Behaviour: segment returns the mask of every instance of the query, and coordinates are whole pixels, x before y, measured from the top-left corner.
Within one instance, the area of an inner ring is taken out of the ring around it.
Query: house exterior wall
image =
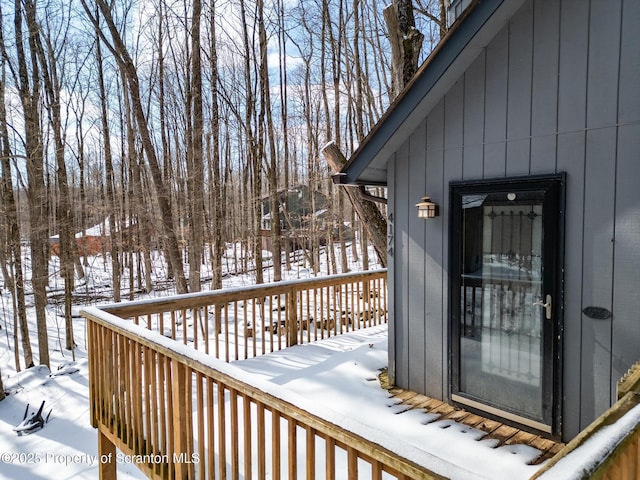
[[[563,398],[563,439],[573,437],[614,402],[616,382],[640,355],[640,32],[640,3],[635,0],[529,0],[499,32],[388,162],[389,208],[389,285],[391,317],[390,340],[390,368],[396,384],[447,401],[449,393],[448,323],[449,181],[567,172],[564,271]],[[430,221],[419,220],[414,205],[426,194],[441,205],[441,216]],[[600,306],[614,312],[610,319],[596,320],[581,313],[586,306]]]

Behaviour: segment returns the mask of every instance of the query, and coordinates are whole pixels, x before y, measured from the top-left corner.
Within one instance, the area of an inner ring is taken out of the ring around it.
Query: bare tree
[[[149,129],[140,94],[139,81],[136,67],[121,36],[112,16],[110,7],[102,0],[94,0],[105,22],[113,43],[109,43],[101,28],[97,17],[89,8],[85,0],[81,0],[84,9],[100,36],[116,59],[119,66],[127,82],[127,90],[131,100],[132,110],[136,120],[143,148],[146,155],[157,196],[161,217],[164,236],[166,240],[166,251],[176,279],[176,289],[180,294],[188,291],[185,277],[183,264],[170,208],[170,188],[164,181]]]
[[[58,193],[58,203],[57,207],[59,231],[59,252],[62,276],[64,281],[65,347],[71,351],[74,347],[73,328],[71,312],[72,296],[74,285],[74,252],[73,213],[71,209],[69,188],[65,154],[66,136],[66,126],[63,121],[60,96],[62,88],[62,81],[61,77],[64,73],[59,67],[60,56],[64,56],[65,52],[52,43],[51,35],[44,35],[45,29],[39,28],[31,34],[35,52],[39,62],[44,86],[46,107],[53,135],[56,165],[56,177]],[[61,45],[65,44],[68,24],[56,26],[62,29],[57,32]]]
[[[275,143],[275,132],[271,107],[270,85],[267,58],[267,40],[264,19],[264,0],[257,0],[257,18],[259,37],[260,63],[260,94],[261,98],[260,129],[259,141],[261,145],[266,141],[269,147],[268,158],[264,151],[264,147],[260,148],[266,169],[269,188],[270,204],[270,220],[274,281],[280,281],[282,277],[281,264],[281,257],[282,251],[281,238],[280,202],[278,190],[278,166]],[[263,123],[266,119],[266,129]]]
[[[275,280],[281,277],[279,258],[288,245],[278,227],[308,247],[302,251],[311,267],[318,272],[321,252],[326,252],[331,271],[348,270],[345,222],[351,220],[352,209],[345,207],[344,189],[331,186],[329,169],[317,158],[322,145],[333,138],[338,149],[352,153],[417,66],[416,19],[423,31],[425,17],[437,22],[429,25],[429,40],[443,34],[445,0],[414,0],[414,11],[409,0],[394,0],[391,9],[395,28],[386,34],[380,0],[318,0],[314,2],[248,1],[220,3],[197,0],[180,5],[159,1],[154,8],[157,15],[142,16],[146,21],[125,24],[131,4],[101,0],[80,0],[96,31],[79,40],[95,49],[95,61],[82,65],[65,53],[73,39],[52,36],[52,18],[42,17],[50,5],[28,0],[16,3],[16,40],[4,54],[10,88],[21,94],[20,129],[24,145],[13,132],[4,155],[23,166],[3,162],[3,181],[29,170],[25,186],[30,213],[12,217],[8,185],[3,187],[4,234],[7,278],[15,280],[17,311],[24,299],[20,268],[19,226],[31,242],[35,291],[42,295],[36,300],[41,330],[46,331],[44,320],[48,229],[60,229],[63,271],[67,292],[72,288],[73,275],[68,258],[79,259],[72,233],[107,218],[110,225],[114,299],[119,301],[125,268],[131,277],[129,296],[133,298],[135,285],[151,290],[152,230],[159,233],[157,245],[166,253],[168,278],[175,277],[178,292],[200,289],[201,267],[210,255],[213,288],[221,288],[224,241],[240,241],[244,255],[236,261],[238,270],[253,268],[248,262],[255,258],[256,280],[262,283],[262,204],[269,205]],[[307,233],[293,232],[292,217],[280,193],[301,183],[310,186],[312,213],[307,218]],[[319,219],[316,192],[328,195],[330,208],[326,218]],[[66,143],[64,122],[76,122],[76,145]],[[66,90],[81,86],[80,95],[68,100],[78,107],[65,112]],[[379,223],[366,220],[350,223],[354,232]],[[369,231],[359,239],[375,243],[384,236]],[[49,150],[53,161],[51,171],[40,164]],[[335,231],[339,236],[342,256],[332,249]],[[13,194],[18,213],[23,192],[17,187]],[[77,164],[74,171],[67,157],[74,147]],[[187,284],[183,264],[187,260],[191,269]],[[238,16],[236,22],[223,21],[222,14]],[[277,43],[278,62],[269,55]],[[100,130],[100,139],[94,137],[93,120]],[[357,188],[352,197],[364,204]],[[392,58],[399,66],[391,76]],[[397,43],[394,55],[387,39]],[[108,68],[113,56],[118,68]],[[78,76],[72,69],[88,69]],[[93,101],[99,111],[93,119]],[[291,53],[302,61],[290,62]],[[145,207],[154,215],[141,215]],[[352,249],[362,244],[354,238]]]
[[[27,155],[28,193],[32,271],[32,280],[34,293],[39,349],[39,364],[50,365],[46,316],[49,256],[48,206],[44,180],[44,154],[42,134],[40,127],[40,108],[41,82],[34,42],[38,35],[35,4],[32,0],[25,0],[24,3],[15,0],[15,27],[18,68],[16,81],[24,115],[25,131],[25,150]],[[29,59],[23,42],[25,17],[26,21],[29,52]]]
[[[24,278],[17,206],[12,180],[11,158],[13,158],[8,129],[5,101],[6,69],[7,53],[5,47],[3,30],[0,22],[1,77],[0,82],[0,167],[0,197],[2,201],[2,213],[3,225],[6,231],[3,239],[5,244],[0,247],[3,251],[2,267],[6,285],[8,285],[12,293],[12,297],[14,316],[14,349],[16,370],[20,371],[18,344],[18,331],[20,331],[24,358],[26,369],[34,365],[26,313]],[[3,15],[0,6],[0,17]]]
[[[116,205],[114,170],[112,156],[110,133],[107,110],[108,106],[104,77],[104,73],[102,53],[99,38],[96,38],[96,61],[98,73],[98,82],[100,99],[102,135],[104,156],[107,209],[108,215],[108,223],[110,239],[110,249],[112,268],[113,294],[115,302],[120,302],[121,298],[121,268],[117,238],[118,221]]]
[[[246,100],[244,129],[249,159],[246,170],[251,173],[251,195],[246,197],[251,199],[250,204],[252,208],[253,222],[253,250],[257,284],[263,283],[263,269],[261,237],[261,222],[262,202],[261,198],[262,188],[262,162],[260,138],[256,138],[254,129],[255,97],[252,80],[252,61],[256,57],[251,54],[253,47],[250,39],[245,4],[245,0],[240,0],[240,16],[244,50],[244,55],[245,96]]]
[[[226,181],[223,185],[222,180],[220,142],[221,144],[219,97],[218,93],[219,81],[217,46],[215,15],[215,4],[213,0],[210,4],[209,23],[209,48],[210,54],[209,58],[211,103],[211,118],[210,122],[211,132],[207,137],[207,146],[206,150],[209,157],[209,175],[212,181],[210,192],[211,241],[212,289],[218,289],[222,287],[222,259],[224,251],[223,225],[224,221],[223,204],[225,197]]]
[[[190,84],[187,84],[187,118],[190,123],[187,133],[188,138],[187,143],[188,149],[187,154],[188,178],[190,229],[189,262],[190,271],[189,276],[189,285],[192,292],[201,290],[200,279],[200,270],[202,262],[204,247],[204,170],[203,147],[203,107],[202,84],[201,47],[200,27],[202,11],[202,0],[192,0],[191,42],[191,59]]]
[[[437,25],[439,34],[439,39],[442,39],[445,35],[447,31],[447,20],[446,15],[449,2],[448,0],[414,0],[415,4],[414,11],[420,15],[422,15],[430,21]]]

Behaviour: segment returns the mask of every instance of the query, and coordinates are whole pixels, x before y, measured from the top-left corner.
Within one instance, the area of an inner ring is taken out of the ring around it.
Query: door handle
[[[549,294],[547,294],[545,299],[547,303],[543,303],[542,300],[537,301],[532,304],[534,306],[540,306],[545,308],[545,318],[549,320],[552,318],[552,296]]]

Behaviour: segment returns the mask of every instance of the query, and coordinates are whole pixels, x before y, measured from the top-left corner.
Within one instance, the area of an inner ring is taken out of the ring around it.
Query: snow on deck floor
[[[387,364],[387,326],[378,326],[269,354],[263,357],[234,362],[233,365],[309,400],[318,406],[318,412],[326,416],[328,409],[353,420],[352,427],[366,426],[363,436],[371,435],[372,430],[377,430],[385,437],[392,439],[393,449],[401,455],[415,455],[416,449],[425,453],[425,466],[431,462],[438,473],[456,478],[468,479],[471,471],[476,478],[508,478],[512,480],[530,478],[539,467],[526,464],[538,456],[539,451],[527,445],[505,445],[494,449],[496,440],[483,440],[485,432],[448,420],[438,421],[418,410],[397,414],[406,410],[381,387],[376,377]],[[436,461],[432,457],[437,457],[445,462]]]
[[[538,454],[536,449],[522,445],[493,448],[494,441],[481,439],[484,433],[451,420],[427,422],[433,419],[421,411],[410,411],[397,415],[403,408],[378,384],[377,375],[387,364],[387,326],[378,326],[273,353],[265,356],[236,362],[224,368],[240,373],[243,380],[269,386],[282,398],[301,399],[303,407],[344,426],[446,476],[453,478],[506,478],[513,480],[529,478],[539,467],[526,464]],[[60,371],[61,375],[50,375],[47,367],[36,367],[5,378],[5,388],[13,393],[4,401],[0,402],[0,479],[97,479],[97,433],[89,424],[88,382],[86,356],[80,350],[74,367]],[[53,409],[49,423],[39,432],[20,437],[12,430],[22,419],[27,402],[31,411],[38,408],[43,399],[46,413]],[[118,463],[118,478],[146,478],[135,466],[122,461]]]

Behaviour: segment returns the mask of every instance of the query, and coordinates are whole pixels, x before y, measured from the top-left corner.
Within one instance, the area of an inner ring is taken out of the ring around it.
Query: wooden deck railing
[[[541,480],[561,478],[574,478],[602,480],[640,479],[640,362],[637,362],[619,382],[617,390],[618,401],[609,409],[584,430],[544,465],[532,478]]]
[[[100,309],[122,318],[130,318],[136,323],[209,354],[227,361],[249,358],[296,344],[324,338],[360,328],[386,323],[387,317],[386,270],[328,276],[316,279],[291,281],[183,295],[145,301],[107,305]]]
[[[146,328],[156,320],[163,333],[161,309],[149,304],[128,307],[88,308],[82,312],[87,321],[91,415],[91,423],[99,431],[100,478],[115,479],[117,463],[134,463],[151,478],[208,479],[320,478],[362,478],[381,479],[384,472],[390,478],[441,478],[410,460],[401,458],[384,445],[384,440],[374,441],[344,427],[341,422],[312,412],[319,407],[288,393],[283,394],[275,385],[256,383],[246,372],[193,348],[197,343],[186,345],[178,335],[168,338]],[[199,306],[178,299],[178,310],[170,301],[163,306],[184,315],[185,310],[201,309],[199,315],[214,305],[224,307],[224,303],[238,301],[224,293],[190,296]],[[309,285],[303,290],[288,283],[286,293],[299,300],[319,290]],[[262,294],[256,289],[243,289],[235,292],[246,298],[272,298],[278,295],[274,289]],[[140,326],[116,316],[115,312],[140,320],[142,315],[151,316],[152,322]],[[341,295],[351,298],[361,298],[357,288],[351,287]],[[374,274],[364,276],[370,281],[384,280]],[[357,321],[343,325],[344,329],[357,327]],[[177,325],[177,314],[171,314],[171,325]],[[305,318],[296,303],[297,319]],[[331,325],[331,331],[334,335],[340,327]],[[371,290],[364,298],[376,298]],[[348,277],[340,277],[337,282],[343,282]],[[247,302],[255,308],[255,300]]]
[[[330,336],[386,321],[386,271],[328,277],[315,281],[299,281],[172,297],[154,301],[87,308],[82,312],[87,321],[91,420],[98,433],[100,479],[115,479],[117,463],[134,463],[151,478],[207,479],[270,478],[372,478],[443,478],[423,466],[424,452],[414,452],[408,445],[400,457],[384,436],[371,439],[367,428],[343,427],[350,421],[323,414],[317,405],[278,390],[274,385],[259,382],[227,361],[255,356],[297,343]],[[635,365],[618,385],[619,401],[550,460],[532,478],[562,478],[567,464],[569,478],[640,478],[640,364]],[[592,451],[596,435],[608,435],[605,445]]]

